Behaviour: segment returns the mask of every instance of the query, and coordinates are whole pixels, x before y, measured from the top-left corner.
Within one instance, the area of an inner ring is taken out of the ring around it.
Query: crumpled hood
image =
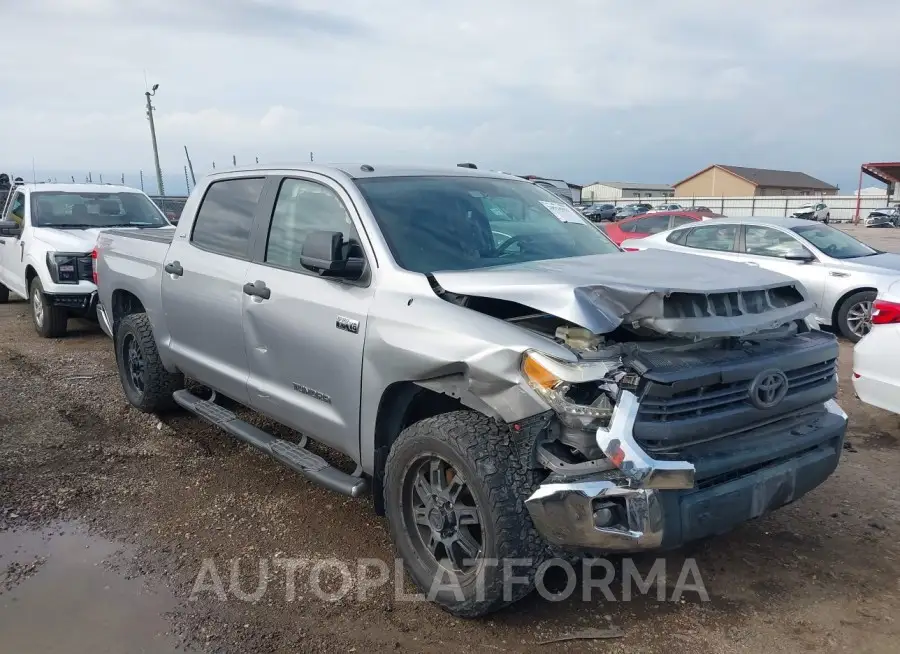
[[[810,314],[814,307],[801,284],[781,274],[740,263],[661,250],[648,249],[639,252],[599,255],[533,262],[466,271],[436,272],[432,275],[444,290],[457,294],[485,297],[515,302],[569,321],[598,334],[608,333],[624,323],[635,323],[666,335],[696,337],[740,336],[771,328]]]
[[[90,253],[95,246],[98,237],[103,229],[57,229],[41,227],[34,230],[35,238],[51,247],[54,252]]]

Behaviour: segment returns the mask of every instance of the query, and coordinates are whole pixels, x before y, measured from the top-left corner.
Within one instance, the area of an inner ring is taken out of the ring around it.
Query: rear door
[[[340,231],[354,256],[368,257],[358,231],[358,214],[343,188],[329,178],[311,173],[281,178],[273,183],[274,201],[266,219],[258,225],[252,264],[244,275],[243,282],[268,288],[268,297],[243,295],[245,340],[250,366],[249,389],[251,406],[285,424],[340,451],[355,456],[359,447],[359,408],[364,341],[368,314],[374,291],[371,266],[358,282],[324,277],[303,267],[300,262],[301,249],[308,235],[315,231]]]
[[[23,232],[28,224],[27,200],[24,191],[18,190],[11,193],[12,197],[7,204],[7,212],[3,218],[15,222],[22,231],[18,237],[10,236],[0,236],[0,282],[10,290],[21,297],[27,297],[27,289],[25,285],[25,271],[24,252],[26,239],[31,237]]]
[[[799,281],[805,286],[812,300],[821,308],[825,292],[828,276],[825,266],[819,260],[807,262],[784,259],[788,252],[800,250],[812,253],[801,240],[784,231],[763,225],[744,225],[743,229],[742,244],[740,259],[747,263],[780,273]]]
[[[266,179],[258,174],[254,177],[249,176],[213,181],[201,202],[189,236],[175,237],[165,259],[161,285],[163,305],[171,337],[171,350],[179,368],[187,375],[242,403],[248,403],[247,381],[249,364],[245,348],[242,318],[244,296],[242,290],[250,263],[251,241],[256,214],[260,209],[260,199]]]

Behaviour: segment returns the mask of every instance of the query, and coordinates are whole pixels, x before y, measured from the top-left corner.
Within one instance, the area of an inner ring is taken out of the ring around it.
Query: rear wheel
[[[150,321],[145,313],[127,315],[119,324],[115,334],[116,356],[119,375],[123,389],[129,402],[141,411],[149,413],[169,410],[176,406],[172,394],[184,387],[183,375],[167,371],[160,360]]]
[[[33,323],[38,334],[45,338],[55,338],[63,336],[67,331],[68,312],[63,308],[52,305],[45,294],[39,278],[35,277],[32,281],[30,289],[30,295]]]
[[[877,294],[875,291],[861,291],[851,295],[842,302],[838,311],[837,327],[846,338],[855,343],[868,333],[871,328],[871,316],[872,306]]]
[[[830,213],[826,213],[825,217],[824,218],[824,224],[829,224],[830,218]]]

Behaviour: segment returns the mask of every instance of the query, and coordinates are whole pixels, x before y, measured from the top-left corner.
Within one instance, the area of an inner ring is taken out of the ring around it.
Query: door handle
[[[179,261],[172,261],[164,266],[164,271],[175,276],[179,276],[183,275],[184,271]]]
[[[257,297],[264,300],[270,299],[271,295],[271,290],[267,287],[263,281],[258,280],[257,282],[253,283],[248,282],[244,284],[243,289],[244,294],[254,297]]]
[[[6,242],[6,240],[4,239],[0,239],[0,244],[5,244]]]

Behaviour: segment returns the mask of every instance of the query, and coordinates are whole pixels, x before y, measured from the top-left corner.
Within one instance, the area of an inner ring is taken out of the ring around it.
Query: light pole
[[[150,91],[145,91],[147,108],[146,110],[149,121],[153,150],[155,167],[156,171],[159,195],[164,197],[165,193],[159,159],[158,150],[153,113],[154,107],[152,106],[151,97],[155,95],[159,85],[155,83]]]

